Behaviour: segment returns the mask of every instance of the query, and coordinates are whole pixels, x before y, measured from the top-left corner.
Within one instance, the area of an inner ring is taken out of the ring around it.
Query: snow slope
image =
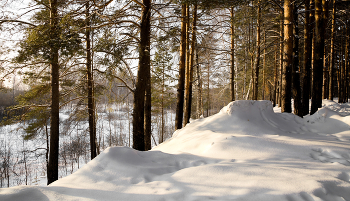
[[[147,152],[141,152],[125,147],[117,147],[109,148],[97,157],[75,173],[59,180],[47,187],[19,186],[6,189],[0,189],[0,200],[136,200],[184,200],[189,201],[204,200],[299,201],[335,201],[350,200],[350,115],[350,105],[346,104],[341,105],[331,101],[323,101],[324,107],[315,114],[301,118],[292,114],[282,113],[275,113],[269,101],[235,101],[226,106],[217,114],[210,117],[193,121],[184,128],[175,132],[172,138]]]

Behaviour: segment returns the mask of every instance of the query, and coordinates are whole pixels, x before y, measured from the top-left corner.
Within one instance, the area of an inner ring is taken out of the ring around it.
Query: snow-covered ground
[[[0,190],[0,200],[125,200],[129,201],[150,200],[184,200],[188,201],[201,200],[288,201],[337,201],[350,200],[350,104],[340,104],[330,101],[323,101],[324,107],[315,114],[304,118],[300,118],[292,114],[282,113],[275,113],[271,103],[267,101],[235,101],[226,106],[217,114],[210,117],[193,121],[184,128],[175,132],[172,138],[147,152],[140,152],[127,147],[116,147],[108,148],[96,158],[74,173],[53,183],[49,187],[29,186],[19,186]]]

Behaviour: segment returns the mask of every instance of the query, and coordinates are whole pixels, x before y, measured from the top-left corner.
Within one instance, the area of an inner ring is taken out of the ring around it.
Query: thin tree
[[[235,33],[234,16],[234,7],[231,7],[230,12],[231,10],[231,57],[230,80],[231,97],[231,101],[235,101],[235,56],[234,58],[235,51],[234,47],[235,39]]]
[[[257,23],[256,40],[256,52],[255,65],[254,69],[255,69],[254,77],[253,90],[253,100],[258,100],[258,94],[259,80],[259,76],[260,52],[261,34],[261,0],[258,1],[257,19]]]

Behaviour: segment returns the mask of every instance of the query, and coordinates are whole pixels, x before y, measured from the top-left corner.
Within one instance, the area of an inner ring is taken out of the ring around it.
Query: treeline
[[[309,101],[311,97],[311,114],[321,107],[322,98],[332,99],[338,96],[340,102],[347,102],[349,94],[349,13],[350,9],[348,1],[334,0],[214,0],[189,0],[179,1],[147,0],[115,1],[111,0],[93,1],[87,0],[73,1],[47,0],[30,2],[24,13],[16,13],[6,10],[15,0],[5,2],[1,8],[0,26],[3,31],[23,33],[24,38],[18,42],[18,50],[14,58],[1,60],[1,70],[4,75],[11,75],[11,72],[21,72],[23,83],[30,89],[16,99],[18,103],[13,109],[23,109],[23,113],[12,120],[25,122],[26,139],[35,139],[39,130],[46,129],[49,152],[47,158],[48,184],[58,179],[60,126],[59,114],[61,109],[68,106],[72,107],[71,119],[83,119],[88,122],[90,158],[96,157],[102,149],[97,138],[96,123],[99,117],[96,112],[99,105],[107,102],[133,103],[132,122],[132,135],[129,141],[133,148],[142,151],[151,149],[151,145],[156,142],[153,132],[157,130],[159,144],[167,138],[166,110],[174,110],[175,114],[173,125],[175,130],[183,127],[193,118],[199,118],[213,114],[230,101],[241,99],[267,99],[280,106],[283,112],[292,112],[292,98],[294,102],[295,114],[303,116],[309,113]],[[157,114],[157,129],[152,128],[152,123]],[[2,51],[0,55],[6,59],[6,51]]]

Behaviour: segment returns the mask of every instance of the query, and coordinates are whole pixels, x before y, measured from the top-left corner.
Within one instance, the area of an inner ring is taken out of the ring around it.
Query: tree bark
[[[192,93],[193,79],[194,58],[194,54],[196,39],[196,32],[197,12],[197,4],[195,4],[194,7],[193,13],[192,32],[191,46],[190,53],[188,69],[188,74],[187,78],[188,78],[187,82],[188,86],[186,87],[185,96],[185,105],[184,122],[184,126],[189,122],[191,114]]]
[[[304,35],[304,53],[303,74],[303,95],[302,99],[303,111],[303,115],[305,115],[309,114],[309,102],[311,83],[310,85],[311,71],[311,54],[312,56],[311,47],[311,36],[312,38],[311,30],[310,17],[312,13],[310,9],[310,0],[306,0],[305,3],[305,8],[306,12],[305,16]]]
[[[48,185],[57,180],[58,180],[58,167],[59,145],[59,97],[60,99],[59,92],[59,63],[58,59],[59,55],[59,47],[56,41],[59,37],[59,29],[58,8],[58,4],[57,0],[50,0],[50,30],[51,28],[50,35],[50,57],[49,61],[51,68],[51,108],[50,131],[50,146],[49,163],[47,173]]]
[[[333,0],[332,16],[332,20],[331,37],[331,46],[330,59],[329,76],[329,94],[328,98],[329,100],[333,100],[334,94],[334,71],[335,57],[334,50],[335,24],[335,18],[336,4],[336,0]]]
[[[286,112],[291,113],[291,77],[293,57],[293,5],[291,1],[292,0],[285,0],[284,3],[284,50],[283,71],[282,83],[281,104],[281,112]]]
[[[180,52],[179,73],[178,85],[177,90],[177,98],[176,109],[175,126],[175,130],[183,128],[182,127],[183,114],[184,98],[184,93],[185,77],[186,49],[186,28],[187,24],[186,11],[186,6],[184,3],[182,6],[182,12],[181,31]]]
[[[322,12],[322,8],[325,3],[325,0],[315,0],[315,39],[314,56],[313,79],[312,99],[311,108],[311,114],[314,114],[318,109],[318,108],[322,107],[322,95],[323,67],[324,61],[323,63],[324,45],[324,25],[323,27],[324,19],[324,15]]]
[[[301,98],[300,78],[299,59],[299,38],[298,17],[298,10],[295,1],[294,4],[293,12],[294,24],[294,35],[293,44],[294,42],[293,53],[294,57],[293,58],[293,72],[292,70],[293,76],[293,86],[292,84],[293,89],[294,107],[294,114],[299,115],[297,116],[303,117],[302,107]]]
[[[231,7],[231,57],[230,80],[231,99],[231,101],[235,101],[235,62],[234,58],[235,50],[234,48],[235,36],[234,16],[234,7]]]
[[[259,78],[259,74],[260,54],[261,32],[261,0],[258,1],[257,20],[257,24],[256,43],[256,51],[255,66],[255,70],[254,77],[253,82],[254,80],[253,96],[253,100],[258,100],[258,96]]]
[[[284,50],[284,11],[283,9],[281,13],[282,19],[280,22],[280,67],[279,71],[280,71],[279,83],[278,92],[278,104],[280,108],[282,104],[282,88],[283,72],[283,68]]]
[[[327,54],[327,49],[328,49],[325,44],[324,46],[324,50],[323,59],[324,64],[323,65],[324,69],[323,82],[323,99],[327,99],[329,95],[329,89],[328,91],[329,81],[329,68],[327,68],[327,58],[326,60]],[[326,32],[328,18],[329,16],[328,12],[329,0],[326,0],[323,7],[323,22],[324,20],[323,27],[324,25],[323,29]]]
[[[92,72],[91,51],[91,47],[90,32],[91,34],[90,25],[90,15],[89,8],[90,6],[88,1],[86,4],[86,29],[85,33],[86,41],[86,61],[87,75],[88,95],[88,113],[89,117],[88,118],[90,137],[91,160],[95,158],[97,156],[96,151],[96,139],[95,122],[95,118],[94,103],[93,105],[94,100],[94,96],[93,92],[94,86],[93,88]]]
[[[150,17],[151,13],[150,10],[151,4],[150,0],[143,0],[143,5],[141,15],[141,27],[140,36],[139,59],[139,63],[137,79],[136,86],[134,93],[134,99],[133,122],[133,148],[140,151],[144,151],[145,149],[144,125],[145,95],[146,89],[148,82],[148,74],[150,71]]]

